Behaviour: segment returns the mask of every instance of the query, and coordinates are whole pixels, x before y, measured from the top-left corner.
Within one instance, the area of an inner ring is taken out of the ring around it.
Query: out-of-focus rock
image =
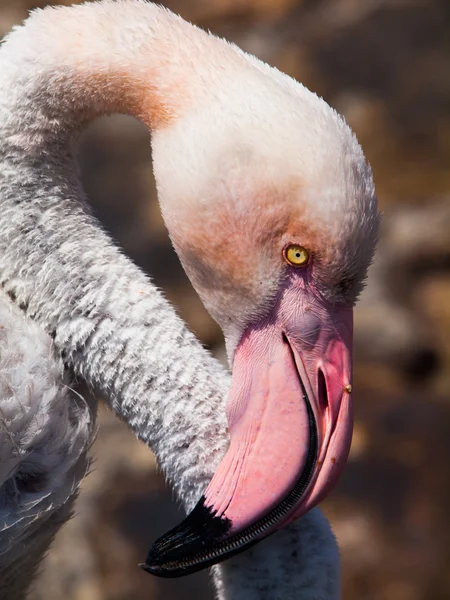
[[[415,379],[420,379],[434,374],[439,365],[442,341],[435,333],[435,327],[431,320],[429,307],[420,300],[420,289],[433,275],[448,272],[450,267],[450,196],[431,201],[425,205],[408,206],[402,205],[387,211],[384,216],[380,243],[375,261],[370,271],[367,287],[356,310],[355,347],[358,360],[366,360],[383,362]]]

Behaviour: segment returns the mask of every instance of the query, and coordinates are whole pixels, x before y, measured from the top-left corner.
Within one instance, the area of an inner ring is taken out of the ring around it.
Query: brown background
[[[165,5],[192,21],[230,39],[305,83],[343,113],[357,134],[374,169],[380,201],[385,214],[380,250],[368,287],[356,312],[355,371],[356,423],[352,454],[338,488],[322,507],[332,522],[342,550],[345,600],[447,600],[450,596],[450,478],[448,464],[450,437],[450,5],[444,0],[165,0]],[[31,596],[32,600],[213,599],[213,592],[204,573],[179,581],[158,581],[135,567],[145,556],[149,543],[178,520],[177,508],[156,469],[153,457],[113,415],[101,408],[99,434],[92,451],[96,459],[77,505],[77,515],[58,536]],[[222,357],[222,336],[191,289],[170,246],[155,200],[148,134],[137,122],[121,116],[97,121],[86,134],[79,152],[84,182],[99,217],[132,259],[149,272],[203,342]],[[0,36],[26,17],[27,10],[50,3],[33,0],[0,0]]]

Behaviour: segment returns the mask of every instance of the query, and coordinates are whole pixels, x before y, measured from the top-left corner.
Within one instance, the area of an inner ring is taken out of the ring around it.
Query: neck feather
[[[25,24],[9,35],[1,53],[2,80],[10,85],[7,93],[4,85],[0,94],[0,107],[14,112],[10,132],[16,134],[15,141],[27,146],[48,144],[49,140],[78,131],[88,121],[101,114],[124,113],[134,116],[153,129],[163,128],[183,116],[206,91],[203,80],[206,71],[213,87],[217,72],[210,65],[216,63],[229,69],[235,63],[245,61],[244,56],[225,41],[206,33],[161,7],[139,0],[107,1],[91,3],[72,8],[58,7],[35,11]],[[20,134],[13,128],[21,120]]]
[[[150,124],[155,120],[164,97],[164,108],[177,98],[170,91],[178,82],[184,48],[195,31],[193,49],[210,37],[163,9],[139,0],[109,1],[70,8],[43,9],[10,35],[0,50],[0,200],[2,208],[0,223],[0,284],[22,309],[48,331],[68,366],[111,401],[113,407],[154,450],[164,456],[163,463],[187,503],[196,500],[199,490],[194,486],[185,486],[184,470],[193,464],[198,484],[206,485],[213,468],[202,459],[208,420],[213,419],[225,450],[225,417],[221,410],[212,418],[208,401],[220,405],[229,377],[196,340],[147,277],[119,251],[90,214],[77,174],[74,143],[83,126],[95,117],[108,112],[131,113]],[[174,418],[178,424],[179,446],[165,434]],[[220,455],[216,445],[208,458],[216,465]],[[179,456],[187,443],[190,451],[180,463]],[[203,417],[206,425],[202,435],[197,424]]]

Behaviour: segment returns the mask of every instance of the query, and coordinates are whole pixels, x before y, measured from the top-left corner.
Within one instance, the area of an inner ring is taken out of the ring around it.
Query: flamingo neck
[[[68,366],[100,394],[108,398],[116,412],[154,449],[164,454],[163,464],[173,477],[184,500],[193,502],[201,489],[187,485],[182,473],[194,456],[200,467],[196,472],[203,489],[213,472],[200,457],[205,446],[190,445],[191,453],[185,453],[186,464],[177,463],[178,448],[168,434],[164,419],[174,412],[181,415],[179,430],[196,432],[195,417],[217,422],[218,432],[225,432],[225,415],[211,416],[205,398],[220,406],[229,379],[217,362],[205,351],[142,271],[120,252],[91,215],[77,173],[74,144],[82,128],[95,117],[108,112],[127,112],[161,127],[169,112],[168,105],[177,98],[170,93],[181,70],[181,55],[187,42],[183,41],[192,29],[200,40],[210,37],[163,9],[138,0],[109,1],[70,8],[45,9],[37,12],[21,27],[12,32],[0,49],[0,196],[2,211],[0,222],[0,284],[19,307],[50,334]],[[144,74],[153,74],[153,83],[148,83],[143,98]]]
[[[166,127],[187,113],[208,90],[203,79],[206,73],[211,86],[218,84],[215,63],[220,64],[222,70],[244,60],[243,54],[233,49],[228,43],[193,26],[161,7],[138,0],[128,0],[119,3],[107,0],[101,3],[85,4],[74,8],[60,7],[35,11],[23,27],[17,29],[8,37],[1,54],[2,79],[5,83],[0,94],[1,113],[9,112],[7,130],[13,143],[24,148],[47,147],[63,136],[77,134],[87,122],[103,114],[122,113],[134,116],[154,130]]]

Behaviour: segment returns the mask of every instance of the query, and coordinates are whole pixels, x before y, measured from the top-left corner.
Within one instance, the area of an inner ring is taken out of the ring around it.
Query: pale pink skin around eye
[[[304,468],[309,445],[309,423],[299,375],[306,389],[317,422],[319,448],[317,466],[306,495],[287,520],[294,519],[319,501],[335,481],[347,458],[352,430],[350,396],[344,389],[351,383],[351,358],[352,312],[350,308],[334,307],[325,303],[306,285],[304,276],[294,272],[284,284],[276,305],[270,316],[261,323],[248,328],[237,347],[234,358],[232,384],[228,400],[227,413],[231,438],[230,448],[218,469],[206,492],[206,503],[219,515],[230,519],[233,533],[241,530],[259,519],[278,504],[294,486]],[[325,399],[320,397],[318,370],[323,371],[327,393]],[[283,339],[283,332],[289,340],[289,345]]]

